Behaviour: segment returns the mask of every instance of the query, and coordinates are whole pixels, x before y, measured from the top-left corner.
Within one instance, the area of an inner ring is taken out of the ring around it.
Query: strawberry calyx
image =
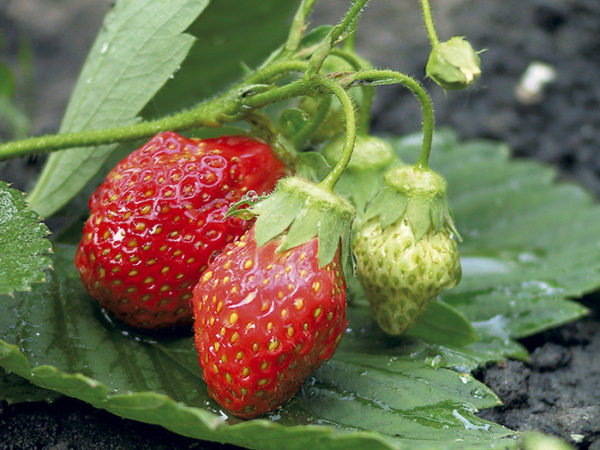
[[[299,177],[288,177],[280,180],[273,193],[266,198],[261,199],[245,210],[256,216],[255,231],[257,245],[261,247],[278,236],[282,242],[277,251],[284,252],[317,237],[319,266],[323,267],[334,259],[336,252],[340,249],[341,262],[347,263],[351,262],[350,250],[351,228],[356,212],[349,202],[326,188]]]
[[[403,165],[388,170],[384,176],[383,187],[373,198],[367,207],[364,219],[366,221],[378,216],[382,230],[401,220],[406,220],[417,242],[428,232],[437,233],[444,229],[455,236],[460,240],[460,235],[455,226],[446,196],[446,182],[442,176],[427,167],[419,166]]]

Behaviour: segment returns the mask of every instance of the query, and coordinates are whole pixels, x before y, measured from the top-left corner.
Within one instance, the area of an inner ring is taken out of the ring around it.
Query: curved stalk
[[[345,140],[341,156],[329,174],[321,182],[319,185],[333,192],[335,185],[347,166],[351,158],[356,136],[356,123],[354,111],[354,107],[350,98],[346,91],[340,85],[329,79],[325,78],[316,78],[322,86],[329,90],[333,94],[337,97],[342,105],[345,115]]]
[[[417,167],[427,168],[430,156],[434,127],[434,115],[433,106],[429,95],[417,80],[407,75],[390,70],[382,70],[373,69],[358,72],[345,80],[345,84],[353,85],[357,82],[363,81],[368,83],[377,85],[400,84],[411,91],[417,98],[421,105],[423,119],[422,123],[423,133],[423,138],[421,152],[418,160],[416,164]]]
[[[371,118],[371,113],[372,105],[374,100],[375,90],[373,86],[365,85],[361,87],[362,91],[362,104],[360,105],[358,121],[358,130],[360,134],[368,134]],[[361,70],[369,70],[373,68],[369,62],[359,56],[355,53],[346,51],[344,47],[344,49],[333,48],[331,54],[344,58],[348,62],[358,71]]]

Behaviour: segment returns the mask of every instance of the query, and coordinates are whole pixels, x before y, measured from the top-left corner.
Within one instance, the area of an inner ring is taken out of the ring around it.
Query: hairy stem
[[[347,13],[337,25],[333,27],[327,35],[316,48],[309,61],[309,68],[306,73],[306,76],[311,77],[319,71],[325,59],[329,54],[331,50],[337,43],[340,36],[351,28],[356,18],[369,0],[355,0]]]
[[[358,130],[360,134],[368,134],[371,118],[371,111],[375,93],[375,90],[373,86],[365,85],[361,87],[362,91],[362,104],[360,105],[358,121]],[[331,52],[332,55],[336,55],[343,58],[351,64],[356,71],[363,70],[369,70],[373,68],[370,63],[353,52],[335,48]]]
[[[306,25],[306,20],[311,11],[316,0],[302,0],[302,1],[294,17],[288,37],[285,47],[286,54],[289,54],[298,49],[300,43],[304,33]]]
[[[436,32],[432,15],[430,7],[429,0],[420,0],[421,7],[425,26],[429,39],[433,48],[439,43],[439,39]]]
[[[150,137],[159,132],[165,130],[180,131],[192,128],[203,127],[219,127],[225,122],[239,120],[246,112],[243,108],[246,98],[252,98],[251,92],[258,88],[254,84],[270,81],[286,73],[305,70],[308,66],[308,62],[290,60],[270,65],[248,76],[243,83],[234,87],[223,95],[212,100],[204,102],[192,109],[167,117],[151,121],[136,123],[124,126],[35,137],[0,144],[0,161],[8,159],[32,154],[82,146],[93,146],[134,140]],[[268,96],[269,101],[263,105],[279,101],[277,89],[271,89],[272,94]]]
[[[335,185],[347,166],[351,158],[356,136],[356,122],[355,118],[354,107],[350,98],[346,91],[338,83],[326,78],[317,78],[321,85],[337,97],[342,105],[345,115],[345,140],[341,156],[329,174],[321,181],[320,186],[333,191]]]
[[[422,123],[423,133],[423,138],[421,152],[418,160],[416,164],[417,167],[427,168],[429,160],[431,149],[434,127],[434,117],[433,106],[429,95],[416,79],[404,74],[390,70],[374,70],[364,70],[352,75],[348,80],[344,80],[344,84],[353,85],[358,82],[362,81],[377,85],[400,84],[411,91],[417,98],[421,105],[423,119]]]

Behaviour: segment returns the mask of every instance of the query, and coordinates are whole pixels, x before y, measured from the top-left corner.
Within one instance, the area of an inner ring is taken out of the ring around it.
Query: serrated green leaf
[[[141,110],[179,67],[186,56],[194,41],[192,35],[182,33],[208,4],[208,0],[169,0],[148,3],[142,0],[125,1],[120,0],[107,15],[103,27],[92,47],[75,87],[60,128],[60,132],[76,131],[126,125],[135,122]],[[68,202],[101,168],[103,164],[115,149],[117,145],[106,145],[97,147],[75,148],[53,153],[49,158],[36,185],[28,198],[33,208],[44,216],[49,216]]]
[[[7,373],[4,369],[0,368],[0,401],[4,401],[9,404],[26,402],[47,401],[51,401],[61,396],[55,391],[43,389],[31,383],[21,376],[11,373]]]
[[[463,282],[443,296],[443,300],[470,318],[481,339],[466,345],[455,342],[426,342],[409,336],[387,337],[372,320],[365,300],[349,279],[349,328],[335,356],[307,380],[300,393],[282,408],[260,420],[224,422],[222,413],[207,395],[191,336],[164,338],[136,335],[109,322],[83,289],[73,264],[74,246],[57,245],[57,274],[49,273],[47,283],[34,286],[33,292],[0,297],[0,364],[37,384],[81,399],[125,417],[158,424],[184,435],[254,448],[308,448],[429,448],[514,448],[516,442],[502,438],[512,432],[476,417],[474,411],[498,403],[493,393],[467,373],[478,366],[510,356],[524,360],[528,354],[514,339],[579,317],[585,309],[568,299],[600,286],[600,262],[597,257],[598,235],[588,224],[599,222],[600,210],[581,189],[553,185],[547,169],[536,164],[509,161],[504,146],[481,142],[463,144],[438,140],[431,164],[448,178],[450,206],[455,210],[456,220],[465,235],[462,247]],[[399,152],[409,159],[411,137],[403,139]],[[568,211],[568,218],[555,211]]]
[[[53,263],[50,254],[52,250],[50,242],[46,237],[50,234],[48,228],[40,222],[40,218],[25,202],[22,193],[9,187],[5,182],[0,181],[0,294],[10,294],[16,291],[28,290],[32,284],[44,281],[46,276],[44,272]]]

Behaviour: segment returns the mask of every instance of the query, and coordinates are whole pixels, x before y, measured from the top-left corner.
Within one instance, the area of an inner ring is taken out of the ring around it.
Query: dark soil
[[[487,49],[482,55],[483,76],[476,87],[466,92],[443,93],[429,82],[424,83],[433,94],[438,124],[455,127],[463,138],[482,137],[502,140],[510,143],[516,157],[534,158],[555,165],[562,179],[575,180],[600,197],[600,23],[600,3],[596,0],[544,0],[488,2],[477,0],[432,1],[440,38],[464,34],[477,49]],[[533,429],[560,436],[582,449],[600,450],[600,296],[597,292],[582,300],[592,310],[589,318],[522,340],[532,355],[529,362],[508,361],[480,370],[477,376],[495,391],[504,402],[504,406],[480,412],[482,416],[516,430]],[[91,2],[68,0],[44,2],[45,14],[30,14],[27,10],[28,1],[10,0],[0,6],[0,28],[5,35],[5,48],[14,53],[17,31],[29,34],[35,51],[37,105],[33,132],[51,131],[56,128],[81,62],[105,11],[111,2],[107,0]],[[157,427],[124,420],[71,399],[62,399],[51,405],[41,404],[0,405],[0,448],[91,448],[116,449],[167,448],[204,448],[201,443],[178,436]],[[358,42],[359,51],[379,66],[393,67],[422,79],[429,45],[422,27],[416,2],[373,2],[363,17]],[[376,132],[407,133],[419,129],[420,115],[418,103],[400,87],[382,88],[374,109],[373,127]],[[556,71],[556,80],[544,88],[536,102],[527,103],[516,98],[515,89],[528,66],[535,60],[549,64]],[[330,22],[340,16],[349,2],[320,0],[315,22]],[[24,168],[33,174],[39,168],[39,160],[19,161],[21,175]],[[6,180],[14,172],[14,164],[8,168],[0,166],[1,177]],[[25,175],[11,180],[24,189],[28,186]],[[39,19],[54,19],[51,25],[39,25]]]

